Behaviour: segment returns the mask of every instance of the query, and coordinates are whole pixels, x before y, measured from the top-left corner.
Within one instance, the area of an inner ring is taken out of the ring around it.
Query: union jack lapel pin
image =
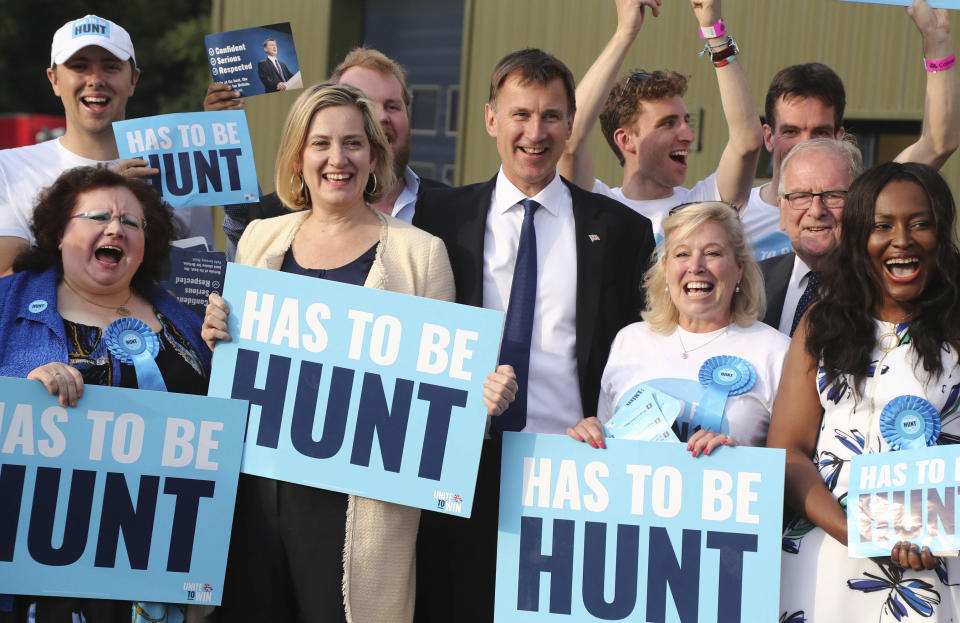
[[[589,233],[588,238],[591,242],[597,242],[601,239],[598,235],[594,234],[590,234]]]

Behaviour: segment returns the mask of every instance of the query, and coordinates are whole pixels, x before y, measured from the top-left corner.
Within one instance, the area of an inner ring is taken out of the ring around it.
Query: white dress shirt
[[[561,433],[583,418],[576,355],[576,336],[577,256],[571,193],[556,174],[552,181],[539,193],[531,198],[543,206],[534,213],[537,242],[537,293],[534,313],[528,381],[526,426],[522,432]],[[483,262],[483,307],[506,312],[508,305],[524,212],[519,202],[527,197],[508,180],[501,169],[498,175],[486,223]]]
[[[400,219],[408,223],[412,221],[414,214],[419,191],[420,179],[414,171],[408,165],[403,172],[403,177],[405,184],[404,188],[395,201],[392,213],[393,217]]]
[[[800,299],[807,285],[810,270],[804,262],[796,255],[794,265],[787,288],[778,329],[783,334],[789,335],[791,329],[794,316]]]

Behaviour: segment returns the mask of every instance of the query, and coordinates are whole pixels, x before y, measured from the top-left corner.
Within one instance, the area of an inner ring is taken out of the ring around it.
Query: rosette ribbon
[[[937,409],[925,399],[914,395],[901,395],[887,403],[880,415],[880,433],[893,450],[915,449],[933,445],[941,433],[941,421]]]
[[[139,388],[160,391],[168,391],[154,359],[159,351],[159,338],[147,324],[136,318],[125,317],[112,322],[105,331],[104,338],[108,349],[120,362],[134,365]]]
[[[701,428],[715,432],[720,432],[727,397],[740,395],[752,389],[757,379],[755,370],[749,362],[736,356],[722,355],[711,358],[704,362],[699,371],[699,380],[704,389],[697,411]]]

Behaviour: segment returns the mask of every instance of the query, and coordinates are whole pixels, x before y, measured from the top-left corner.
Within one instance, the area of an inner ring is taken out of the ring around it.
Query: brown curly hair
[[[48,187],[42,191],[34,208],[31,223],[31,232],[35,239],[34,246],[20,254],[12,265],[15,272],[26,270],[41,272],[55,265],[63,275],[62,255],[58,247],[80,194],[94,189],[121,187],[130,190],[141,205],[145,217],[146,227],[144,231],[145,245],[142,263],[130,283],[137,293],[146,296],[157,280],[169,253],[169,246],[174,234],[172,209],[163,202],[155,189],[147,182],[122,176],[105,167],[78,167],[64,172]]]
[[[643,110],[643,101],[656,101],[678,96],[682,97],[686,93],[688,77],[670,70],[659,70],[649,73],[642,69],[635,69],[617,81],[612,88],[604,104],[599,116],[602,133],[622,166],[625,164],[624,156],[614,140],[614,134],[618,128],[626,128],[634,123]]]

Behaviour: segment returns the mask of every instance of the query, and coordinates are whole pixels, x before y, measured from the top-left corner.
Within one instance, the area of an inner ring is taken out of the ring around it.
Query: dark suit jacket
[[[775,329],[779,328],[784,303],[788,285],[793,270],[795,254],[789,253],[764,260],[758,264],[763,275],[767,306],[763,322]]]
[[[265,88],[266,92],[274,92],[278,90],[278,84],[291,78],[293,74],[283,62],[278,60],[285,75],[281,77],[273,63],[269,59],[265,59],[258,62],[258,76]]]
[[[613,199],[585,191],[563,179],[572,194],[577,256],[576,351],[580,390],[584,416],[596,415],[601,377],[613,338],[621,328],[640,319],[639,314],[643,307],[642,278],[654,252],[654,241],[650,221]],[[487,214],[496,182],[495,178],[487,182],[457,188],[429,189],[422,194],[417,204],[413,224],[443,239],[451,261],[459,303],[482,307],[484,238]]]

